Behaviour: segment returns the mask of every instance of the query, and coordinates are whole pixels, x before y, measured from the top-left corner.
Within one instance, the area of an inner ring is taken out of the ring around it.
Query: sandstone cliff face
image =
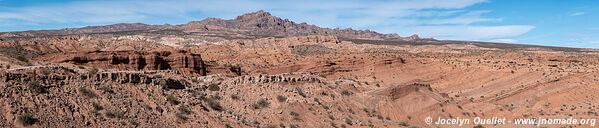
[[[82,53],[71,53],[57,54],[40,57],[39,59],[47,62],[60,63],[72,63],[104,69],[134,70],[175,70],[185,76],[202,75],[206,75],[206,67],[199,54],[194,54],[184,50],[180,50],[178,51],[154,51],[150,52],[132,51],[98,51]]]

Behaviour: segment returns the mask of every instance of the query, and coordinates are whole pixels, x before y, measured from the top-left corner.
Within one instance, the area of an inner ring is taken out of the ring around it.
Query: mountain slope
[[[260,11],[249,13],[239,16],[234,19],[227,20],[215,18],[209,18],[199,21],[192,21],[188,23],[174,26],[170,25],[151,25],[139,23],[125,23],[102,26],[92,26],[80,28],[71,28],[56,30],[44,30],[32,31],[12,32],[0,33],[0,37],[31,37],[57,35],[87,34],[113,32],[134,31],[147,30],[151,31],[162,30],[176,30],[188,33],[219,32],[233,33],[238,34],[256,36],[293,36],[316,35],[333,35],[341,38],[358,39],[370,39],[383,40],[381,39],[419,40],[418,36],[412,36],[404,38],[401,37],[397,34],[384,34],[368,30],[338,29],[324,28],[304,23],[296,23],[287,19],[284,19],[274,16],[267,12],[260,10]]]

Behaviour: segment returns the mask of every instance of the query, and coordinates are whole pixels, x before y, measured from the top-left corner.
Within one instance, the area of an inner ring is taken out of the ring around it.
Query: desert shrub
[[[46,75],[46,76],[50,74],[51,72],[49,69],[43,68],[40,70],[40,72],[42,75]]]
[[[48,93],[48,92],[47,88],[40,84],[38,81],[34,80],[32,81],[31,81],[27,84],[29,91],[31,91],[33,93]]]
[[[25,56],[21,55],[17,55],[19,56],[16,56],[16,59],[20,61],[27,62],[28,62],[28,60]]]
[[[328,115],[328,118],[332,120],[336,120],[335,119],[333,115]]]
[[[111,118],[123,118],[125,114],[126,113],[120,112],[122,111],[118,111],[114,110],[116,111],[108,111],[105,113],[106,117]]]
[[[93,102],[92,105],[95,111],[96,110],[97,111],[105,109],[103,107],[103,105],[102,107],[99,103]]]
[[[293,116],[293,120],[303,120],[300,118],[300,114],[296,112],[292,112],[294,111],[290,112],[290,115]]]
[[[166,98],[167,102],[174,105],[178,105],[180,102],[176,97],[172,95],[168,95]]]
[[[307,98],[307,96],[303,90],[304,89],[302,89],[298,87],[299,88],[295,88],[296,92],[301,96],[305,98],[306,96]]]
[[[114,93],[114,92],[110,86],[102,86],[97,89],[101,90],[106,93]]]
[[[353,124],[353,121],[351,119],[347,118],[346,117],[345,122],[346,124],[351,125]]]
[[[278,95],[277,98],[278,101],[281,102],[285,102],[287,99],[287,97],[280,95]]]
[[[207,102],[209,107],[214,110],[217,111],[222,111],[224,110],[222,106],[220,104],[217,99],[213,98],[209,98]]]
[[[253,105],[255,109],[259,109],[268,107],[270,104],[266,99],[261,99],[259,100]]]
[[[335,122],[330,122],[331,127],[335,128],[339,128],[338,127]]]
[[[192,113],[192,111],[187,108],[188,107],[181,105],[183,106],[179,106],[179,113],[176,114],[176,117],[180,120],[185,121],[189,119],[187,116],[188,115]]]
[[[89,98],[96,98],[97,96],[97,94],[96,94],[92,91],[84,87],[80,87],[79,90],[79,92],[80,94]]]
[[[208,90],[213,91],[219,91],[220,90],[220,86],[219,88],[218,84],[214,83],[210,84],[209,83]]]
[[[26,113],[27,114],[20,115],[18,118],[20,123],[24,126],[29,126],[34,125],[37,121],[38,123],[38,119],[36,119],[33,115]]]
[[[299,128],[301,127],[297,124],[290,124],[289,127],[292,128]]]
[[[406,127],[410,125],[405,122],[405,121],[403,121],[399,123],[401,124],[399,125]]]
[[[242,74],[242,70],[240,66],[236,65],[232,65],[228,64],[230,65],[224,65],[229,68],[229,70],[239,76],[240,75]]]
[[[95,68],[92,68],[89,72],[88,71],[89,75],[94,75],[98,73],[98,69],[94,67]]]
[[[342,89],[341,94],[345,96],[349,96],[353,94],[353,92],[347,90],[343,90]]]
[[[377,117],[376,115],[377,119],[382,120],[384,120],[384,117],[381,115],[377,115]]]
[[[168,87],[167,86],[167,81],[164,79],[159,79],[159,80],[158,84],[164,88]]]
[[[294,111],[290,112],[290,115],[295,117],[300,116],[300,114],[296,112],[292,112]]]
[[[177,119],[184,121],[187,121],[189,118],[185,115],[181,113],[177,113],[176,115]]]
[[[278,128],[278,126],[274,124],[270,124],[265,128]]]
[[[181,113],[187,115],[192,113],[191,109],[190,111],[189,108],[183,105],[182,106],[178,106],[180,107],[178,108]]]
[[[191,79],[193,83],[198,83],[199,81],[197,77],[195,77]]]
[[[240,97],[239,96],[235,94],[232,94],[230,95],[231,99],[236,100],[240,99]]]

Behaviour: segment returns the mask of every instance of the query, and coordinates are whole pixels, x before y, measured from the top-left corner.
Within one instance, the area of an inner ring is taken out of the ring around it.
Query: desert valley
[[[228,127],[307,128],[330,127],[455,127],[450,125],[427,124],[426,118],[481,118],[504,117],[509,119],[533,117],[558,118],[598,118],[599,104],[599,49],[572,48],[485,42],[440,40],[393,34],[383,34],[367,30],[339,29],[323,28],[305,23],[299,23],[276,17],[265,11],[258,11],[241,15],[233,19],[210,18],[179,25],[150,25],[138,23],[130,23],[55,30],[42,30],[0,33],[0,127]],[[539,127],[535,124],[525,125],[508,125],[486,124],[478,125],[468,124],[463,127]],[[557,125],[561,127],[598,127],[581,125]],[[556,127],[546,125],[540,127]]]

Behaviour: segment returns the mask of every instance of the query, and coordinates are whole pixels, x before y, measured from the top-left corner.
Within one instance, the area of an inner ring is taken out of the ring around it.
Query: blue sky
[[[325,27],[342,28],[368,29],[384,33],[397,33],[403,36],[408,36],[412,34],[440,39],[486,41],[588,48],[599,48],[599,1],[595,0],[331,0],[327,1],[313,0],[246,0],[226,0],[210,1],[198,0],[194,1],[186,0],[81,0],[77,1],[69,0],[0,0],[0,32],[13,31],[67,28],[79,27],[91,25],[104,25],[118,23],[177,24],[181,24],[210,17],[229,19],[244,13],[262,10],[270,12],[276,16],[289,19],[298,22],[305,22]]]

